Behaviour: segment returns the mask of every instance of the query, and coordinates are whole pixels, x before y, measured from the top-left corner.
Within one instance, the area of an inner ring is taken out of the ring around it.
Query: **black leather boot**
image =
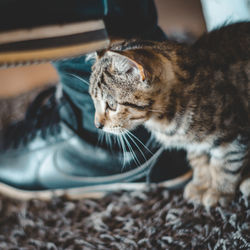
[[[139,150],[134,146],[134,153],[125,151],[126,160],[124,164],[124,154],[115,141],[111,148],[105,143],[97,145],[96,134],[82,128],[82,115],[66,94],[60,93],[60,97],[56,98],[56,88],[52,87],[39,94],[27,111],[25,119],[10,126],[1,133],[0,160],[0,192],[13,197],[22,199],[39,197],[48,198],[55,194],[68,194],[70,198],[75,198],[94,195],[117,189],[142,189],[150,182],[158,183],[170,187],[177,187],[184,184],[191,176],[185,160],[185,153],[176,152],[168,153],[157,145],[147,144],[148,149],[143,148],[138,142]],[[144,142],[149,137],[144,129]],[[53,192],[44,191],[45,189],[54,190]]]

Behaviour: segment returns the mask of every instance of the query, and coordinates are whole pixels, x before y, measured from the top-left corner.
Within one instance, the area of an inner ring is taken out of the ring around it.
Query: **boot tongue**
[[[92,99],[89,94],[89,77],[91,73],[91,68],[94,62],[92,57],[85,56],[80,57],[69,60],[59,61],[54,63],[54,67],[55,66],[59,74],[61,83],[64,93],[64,95],[68,97],[68,100],[71,106],[74,107],[74,112],[77,112],[77,118],[81,116],[81,121],[79,121],[82,127],[79,127],[79,129],[83,129],[89,131],[90,133],[97,134],[98,132],[94,124],[94,116],[95,110]]]
[[[77,119],[74,111],[73,110],[73,109],[69,103],[69,102],[62,100],[66,98],[62,97],[60,101],[60,102],[64,104],[59,107],[59,113],[61,120],[65,123],[71,128],[76,131],[77,131],[78,127],[79,127]]]
[[[67,95],[66,93],[63,93],[63,96],[58,99],[58,102],[60,106],[59,111],[60,118],[62,122],[68,126],[69,128],[73,130],[75,134],[76,134],[84,140],[91,144],[96,146],[98,144],[98,140],[99,136],[98,131],[94,125],[93,120],[94,120],[92,112],[88,112],[87,108],[83,109],[79,109],[71,100]]]

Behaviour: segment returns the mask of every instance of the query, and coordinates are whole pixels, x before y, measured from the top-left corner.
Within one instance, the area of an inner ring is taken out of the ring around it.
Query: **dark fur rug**
[[[250,249],[250,199],[244,199],[238,194],[234,201],[225,209],[219,206],[208,211],[200,206],[196,207],[183,201],[182,191],[172,191],[153,187],[143,192],[139,191],[129,192],[118,192],[109,194],[101,199],[85,199],[77,201],[69,201],[65,197],[55,198],[49,202],[38,200],[33,200],[26,202],[13,200],[0,196],[0,249],[102,249],[198,249]]]

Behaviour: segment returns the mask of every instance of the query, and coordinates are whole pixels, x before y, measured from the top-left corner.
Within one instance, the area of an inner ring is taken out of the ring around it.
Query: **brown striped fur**
[[[218,202],[225,204],[234,194],[236,189],[246,174],[249,168],[250,116],[250,23],[237,23],[214,31],[204,35],[193,45],[180,44],[176,42],[131,41],[112,47],[97,60],[93,67],[93,72],[90,79],[90,93],[94,101],[96,112],[95,120],[98,127],[110,132],[118,134],[144,124],[166,148],[181,148],[187,150],[189,161],[193,169],[193,179],[185,188],[184,197],[188,200],[210,206],[214,205]],[[250,193],[248,180],[243,181],[241,190],[245,195]]]

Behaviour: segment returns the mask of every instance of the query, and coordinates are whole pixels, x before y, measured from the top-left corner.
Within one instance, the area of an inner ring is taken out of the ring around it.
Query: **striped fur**
[[[193,180],[186,186],[184,197],[191,201],[201,203],[207,206],[212,206],[219,202],[224,204],[232,198],[241,180],[248,174],[249,162],[250,120],[250,23],[238,23],[220,29],[204,35],[193,45],[180,44],[175,42],[131,41],[112,47],[97,60],[93,67],[93,72],[90,79],[90,92],[96,108],[95,120],[105,131],[117,134],[133,129],[139,125],[144,124],[166,148],[178,148],[187,150],[190,164],[194,170]],[[247,189],[249,183],[247,179],[242,189],[246,195],[250,193]]]

